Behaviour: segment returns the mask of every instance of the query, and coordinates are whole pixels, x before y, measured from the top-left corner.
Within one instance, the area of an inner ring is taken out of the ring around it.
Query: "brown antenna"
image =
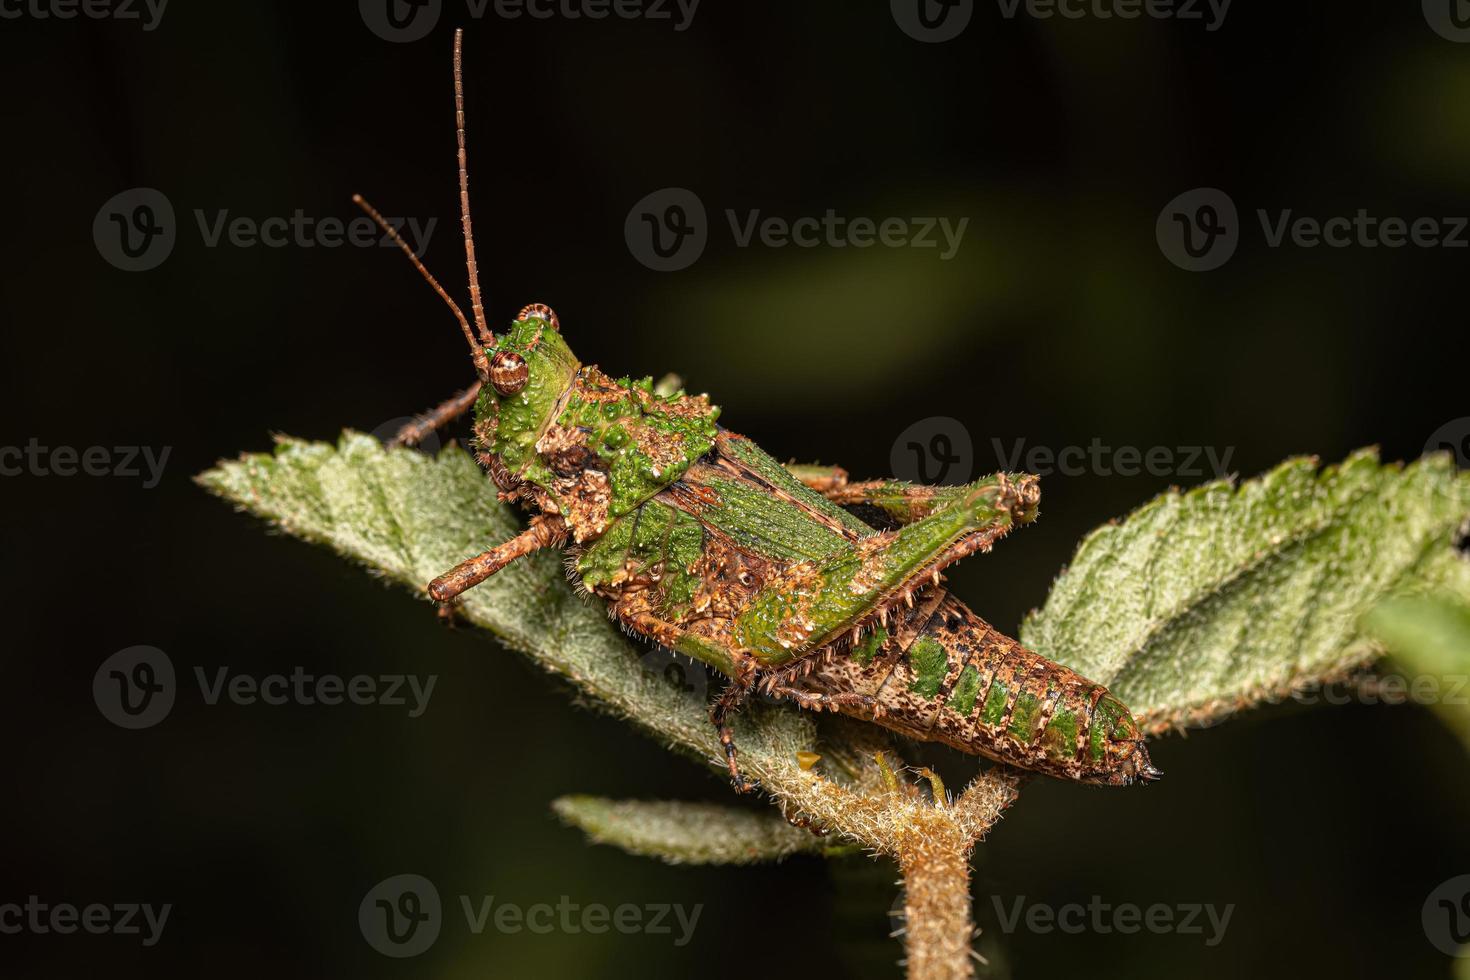
[[[354,194],[352,200],[369,215],[372,219],[403,252],[408,259],[435,291],[446,303],[455,315],[468,342],[478,371],[483,376],[487,373],[488,367],[482,346],[476,341],[463,311],[418,258],[413,251],[376,209],[359,194]]]
[[[477,329],[486,346],[495,346],[495,339],[486,322],[478,279],[478,270],[474,247],[469,200],[466,151],[465,121],[462,76],[462,29],[457,28],[454,35],[453,64],[456,114],[458,171],[463,235],[465,243],[466,259],[473,314]]]

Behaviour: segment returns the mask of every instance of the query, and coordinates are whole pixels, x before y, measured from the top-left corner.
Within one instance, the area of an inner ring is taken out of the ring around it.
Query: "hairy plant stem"
[[[978,778],[951,806],[936,806],[923,813],[913,813],[896,830],[891,844],[902,875],[905,900],[904,937],[907,973],[910,980],[958,980],[975,976],[971,942],[974,930],[970,897],[970,859],[975,844],[1016,797],[1020,780],[1001,770]]]
[[[931,832],[927,834],[916,834],[899,846],[898,861],[904,884],[904,939],[907,973],[911,980],[957,980],[974,977],[970,942],[973,926],[970,907],[969,880],[970,847],[960,838],[947,839],[943,834]]]

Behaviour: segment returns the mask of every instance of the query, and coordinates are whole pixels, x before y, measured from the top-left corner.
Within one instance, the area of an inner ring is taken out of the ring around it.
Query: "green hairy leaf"
[[[433,459],[408,449],[387,450],[369,436],[347,431],[336,446],[281,438],[273,454],[244,454],[196,477],[205,488],[294,536],[329,547],[420,596],[429,580],[455,563],[515,534],[521,527],[518,515],[498,501],[494,488],[469,454],[452,444]],[[463,596],[457,613],[570,682],[594,704],[645,729],[668,746],[722,772],[725,763],[702,698],[669,683],[659,671],[642,667],[637,651],[610,622],[601,604],[577,596],[566,579],[560,556],[548,551],[522,558]],[[1015,779],[1003,772],[982,774],[950,808],[938,811],[913,795],[883,791],[872,756],[889,744],[872,726],[831,724],[820,741],[812,713],[760,704],[748,706],[732,721],[740,745],[742,769],[753,775],[795,815],[830,828],[864,847],[896,855],[906,844],[904,820],[921,820],[968,849],[1015,798]],[[669,836],[646,833],[640,846],[671,860],[692,860],[692,851]],[[796,755],[821,748],[821,771],[803,770]]]
[[[1429,589],[1470,597],[1470,566],[1451,545],[1470,512],[1470,481],[1441,456],[1403,468],[1382,465],[1366,451],[1320,472],[1311,460],[1294,460],[1238,488],[1222,482],[1160,496],[1124,520],[1090,534],[1040,612],[1026,622],[1022,639],[1034,649],[1112,687],[1153,729],[1214,719],[1257,698],[1358,667],[1380,651],[1360,618],[1382,598]],[[430,578],[520,531],[520,516],[501,502],[472,456],[452,445],[433,458],[405,449],[386,450],[369,436],[347,432],[336,446],[281,438],[273,454],[245,454],[197,477],[207,489],[299,538],[329,547],[421,596]],[[897,855],[913,875],[926,869],[904,842],[931,839],[915,833],[948,834],[963,854],[1015,797],[1015,782],[1000,769],[981,777],[947,810],[881,786],[872,759],[885,743],[872,726],[832,724],[820,744],[813,715],[791,708],[753,706],[735,719],[743,766],[779,798],[865,847]],[[667,683],[609,621],[601,605],[576,596],[566,579],[559,554],[547,551],[521,559],[464,596],[457,613],[572,683],[589,701],[637,724],[671,747],[718,770],[724,767],[703,699]],[[561,816],[597,840],[674,862],[748,862],[825,849],[818,839],[777,817],[694,804],[619,802],[569,796],[555,805]],[[820,747],[826,761],[822,772],[802,771],[795,754]]]
[[[567,796],[553,802],[553,809],[564,821],[584,831],[593,842],[613,845],[633,854],[656,857],[673,864],[748,864],[777,861],[796,853],[823,851],[823,842],[808,831],[793,826],[775,813],[738,810],[720,805],[666,801],[618,801],[589,796]]]
[[[1432,677],[1438,681],[1437,690],[1455,696],[1436,701],[1433,707],[1470,747],[1470,709],[1465,702],[1466,690],[1465,679],[1470,676],[1470,603],[1442,595],[1392,598],[1373,609],[1364,623],[1412,678]]]
[[[327,546],[423,596],[426,583],[459,561],[513,536],[522,528],[518,513],[498,501],[493,487],[469,453],[450,445],[434,459],[408,449],[386,450],[371,436],[347,431],[336,446],[281,438],[273,454],[248,454],[201,474],[197,479],[206,488],[297,537]],[[671,745],[721,768],[723,763],[703,701],[671,685],[639,664],[638,653],[610,622],[601,605],[576,597],[567,580],[558,554],[546,551],[521,559],[464,596],[457,608],[462,616],[571,682],[603,707],[654,732]],[[795,751],[810,749],[815,739],[811,719],[792,711],[750,711],[736,720],[744,761],[754,770],[796,770]]]
[[[1314,459],[1293,459],[1238,487],[1224,480],[1165,494],[1084,538],[1069,568],[1058,577],[1044,607],[1027,618],[1020,640],[1037,652],[1109,686],[1150,730],[1210,722],[1251,703],[1348,672],[1377,657],[1381,650],[1360,624],[1361,616],[1386,596],[1435,588],[1470,597],[1470,566],[1452,544],[1470,514],[1470,476],[1457,472],[1448,456],[1430,456],[1406,467],[1379,464],[1376,452],[1367,449],[1320,471]]]

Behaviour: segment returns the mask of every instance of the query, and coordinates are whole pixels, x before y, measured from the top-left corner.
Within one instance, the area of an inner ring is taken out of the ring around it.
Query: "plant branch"
[[[1295,461],[1237,489],[1218,483],[1184,494],[1166,494],[1128,519],[1088,538],[1041,613],[1027,624],[1034,646],[1108,683],[1145,717],[1167,725],[1243,706],[1263,691],[1334,675],[1364,662],[1368,642],[1356,624],[1361,611],[1384,595],[1439,585],[1460,597],[1470,594],[1470,568],[1448,545],[1470,510],[1470,482],[1440,458],[1399,470],[1360,454],[1319,474],[1309,461]],[[915,980],[972,976],[969,862],[973,849],[1017,797],[1023,778],[1005,767],[990,768],[951,801],[931,773],[932,799],[904,779],[902,761],[877,763],[893,749],[877,728],[832,719],[819,731],[813,715],[788,706],[756,705],[734,720],[742,767],[759,779],[784,812],[897,861],[905,880],[907,965]],[[430,578],[520,531],[519,517],[499,502],[473,458],[451,446],[434,459],[403,449],[387,451],[369,436],[346,432],[336,447],[282,438],[273,454],[245,455],[199,476],[202,486],[298,537],[327,546],[420,595]],[[456,608],[462,616],[573,685],[589,702],[651,733],[671,748],[721,772],[725,764],[701,695],[668,684],[611,625],[601,609],[570,590],[558,556],[544,552],[521,559],[463,596]],[[785,826],[730,813],[705,814],[732,832],[722,846],[695,843],[671,831],[672,804],[615,804],[583,798],[558,807],[566,818],[624,849],[684,861],[763,859],[807,849]]]

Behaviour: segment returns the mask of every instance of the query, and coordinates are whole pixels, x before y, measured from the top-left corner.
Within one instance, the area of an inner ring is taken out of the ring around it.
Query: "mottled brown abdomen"
[[[946,591],[936,588],[921,596],[912,609],[900,607],[887,624],[853,643],[847,642],[805,660],[792,679],[797,687],[826,694],[849,692],[870,696],[871,705],[845,704],[838,710],[916,739],[939,742],[1021,768],[1090,783],[1122,784],[1155,777],[1140,732],[1126,708],[1101,685],[1034,653],[992,627]]]

